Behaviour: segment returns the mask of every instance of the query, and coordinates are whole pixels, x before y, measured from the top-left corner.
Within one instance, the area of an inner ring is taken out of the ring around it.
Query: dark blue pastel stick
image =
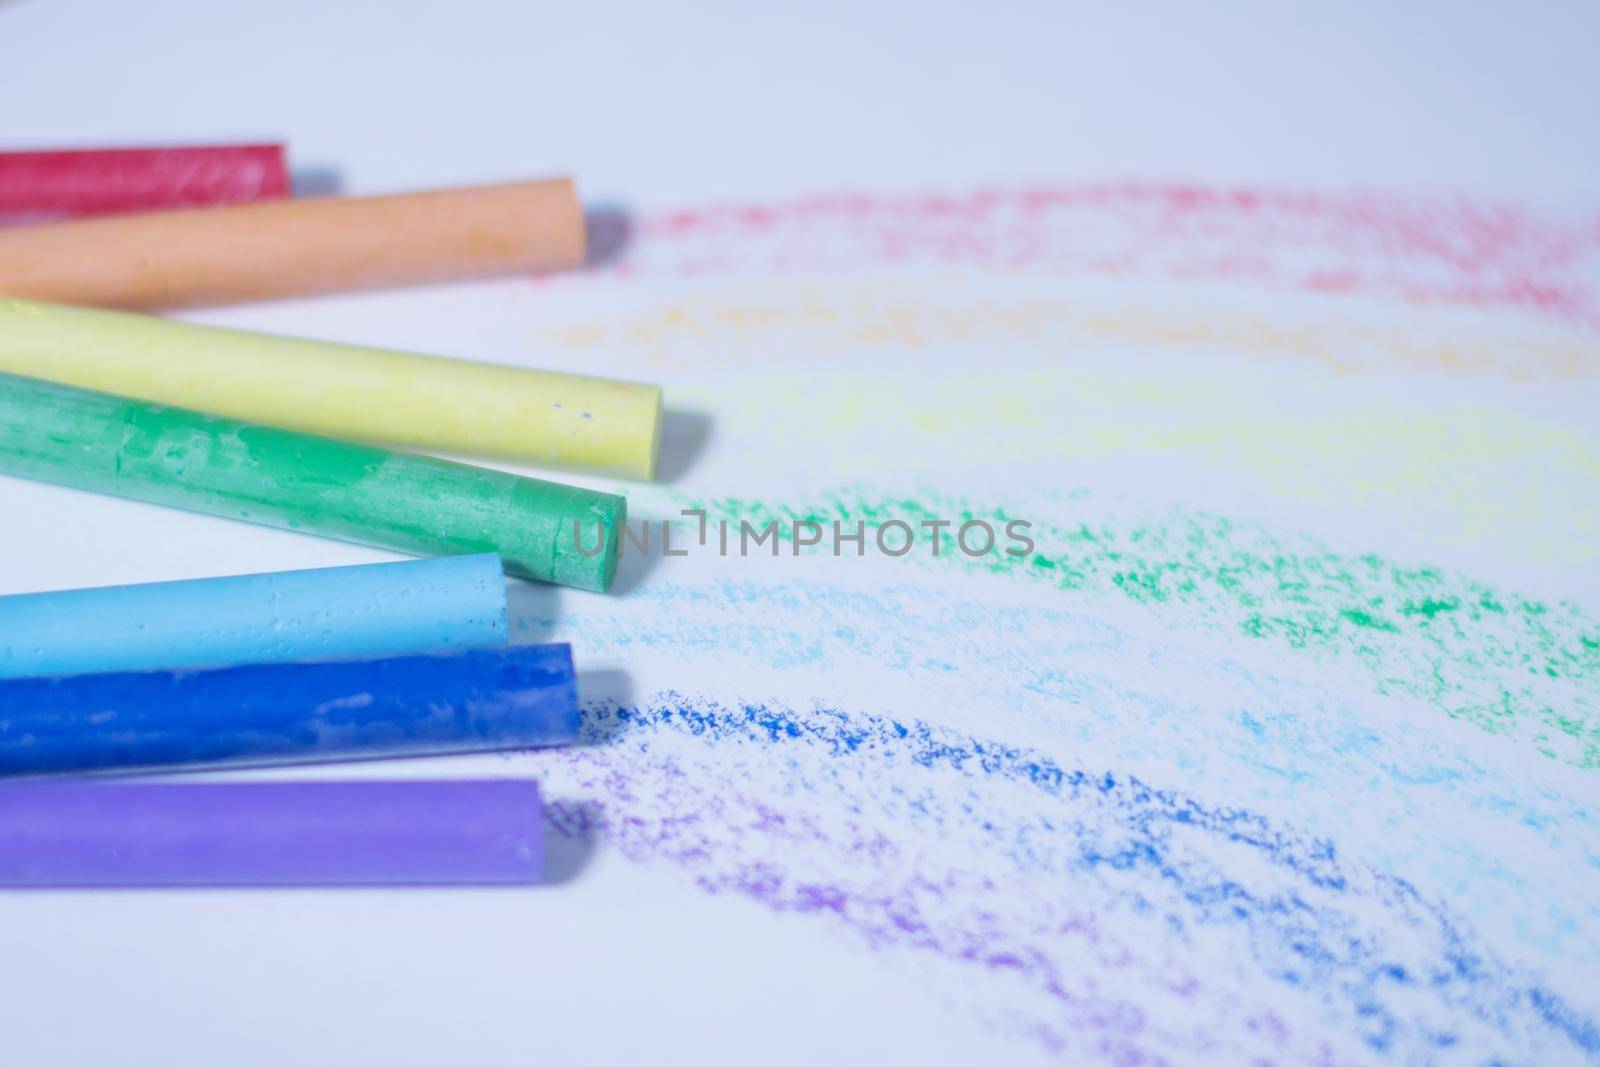
[[[0,774],[9,775],[193,765],[309,762],[329,759],[452,753],[563,744],[576,739],[580,719],[570,645],[558,644],[331,662],[261,664],[193,671],[125,672],[0,680]]]

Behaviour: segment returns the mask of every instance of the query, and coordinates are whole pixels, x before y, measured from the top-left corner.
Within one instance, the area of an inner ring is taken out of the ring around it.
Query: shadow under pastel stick
[[[497,555],[481,554],[387,563],[0,596],[0,678],[378,656],[506,644],[508,637],[506,595],[501,563]]]
[[[543,809],[535,781],[502,779],[375,781],[371,780],[193,783],[31,782],[0,785],[0,888],[83,888],[225,886],[455,885],[529,884],[540,881],[543,856]]]

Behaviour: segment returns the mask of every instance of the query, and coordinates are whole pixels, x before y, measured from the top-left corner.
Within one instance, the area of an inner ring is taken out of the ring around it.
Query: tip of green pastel
[[[626,498],[619,495],[596,492],[583,492],[570,503],[564,512],[553,554],[551,580],[561,585],[600,592],[608,592],[613,584],[620,552],[621,531],[626,519]],[[588,531],[600,530],[598,551],[592,547]],[[583,530],[582,538],[567,539],[573,530]]]
[[[651,438],[645,468],[642,473],[643,480],[652,481],[656,478],[662,441],[664,420],[662,391],[658,388],[655,392],[651,423]]]

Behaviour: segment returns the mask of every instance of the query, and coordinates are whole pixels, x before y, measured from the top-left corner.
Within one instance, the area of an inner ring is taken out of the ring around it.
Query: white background
[[[431,2],[105,2],[16,0],[0,4],[0,139],[13,145],[288,138],[301,165],[339,169],[354,193],[572,170],[592,196],[646,203],[847,189],[1119,177],[1310,183],[1581,197],[1592,192],[1600,156],[1600,101],[1593,64],[1600,14],[1594,4],[1129,4],[811,3],[803,5]]]

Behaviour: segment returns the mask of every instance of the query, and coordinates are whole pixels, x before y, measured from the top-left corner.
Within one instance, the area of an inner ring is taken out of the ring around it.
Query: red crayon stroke
[[[1185,279],[1243,281],[1315,292],[1351,292],[1393,296],[1416,302],[1519,307],[1592,327],[1600,325],[1600,212],[1574,219],[1463,198],[1427,199],[1378,194],[1211,188],[1179,185],[1115,183],[976,192],[959,195],[833,195],[772,204],[735,204],[666,212],[643,218],[633,230],[633,241],[607,269],[625,278],[804,271],[845,271],[897,265],[1033,269]]]

